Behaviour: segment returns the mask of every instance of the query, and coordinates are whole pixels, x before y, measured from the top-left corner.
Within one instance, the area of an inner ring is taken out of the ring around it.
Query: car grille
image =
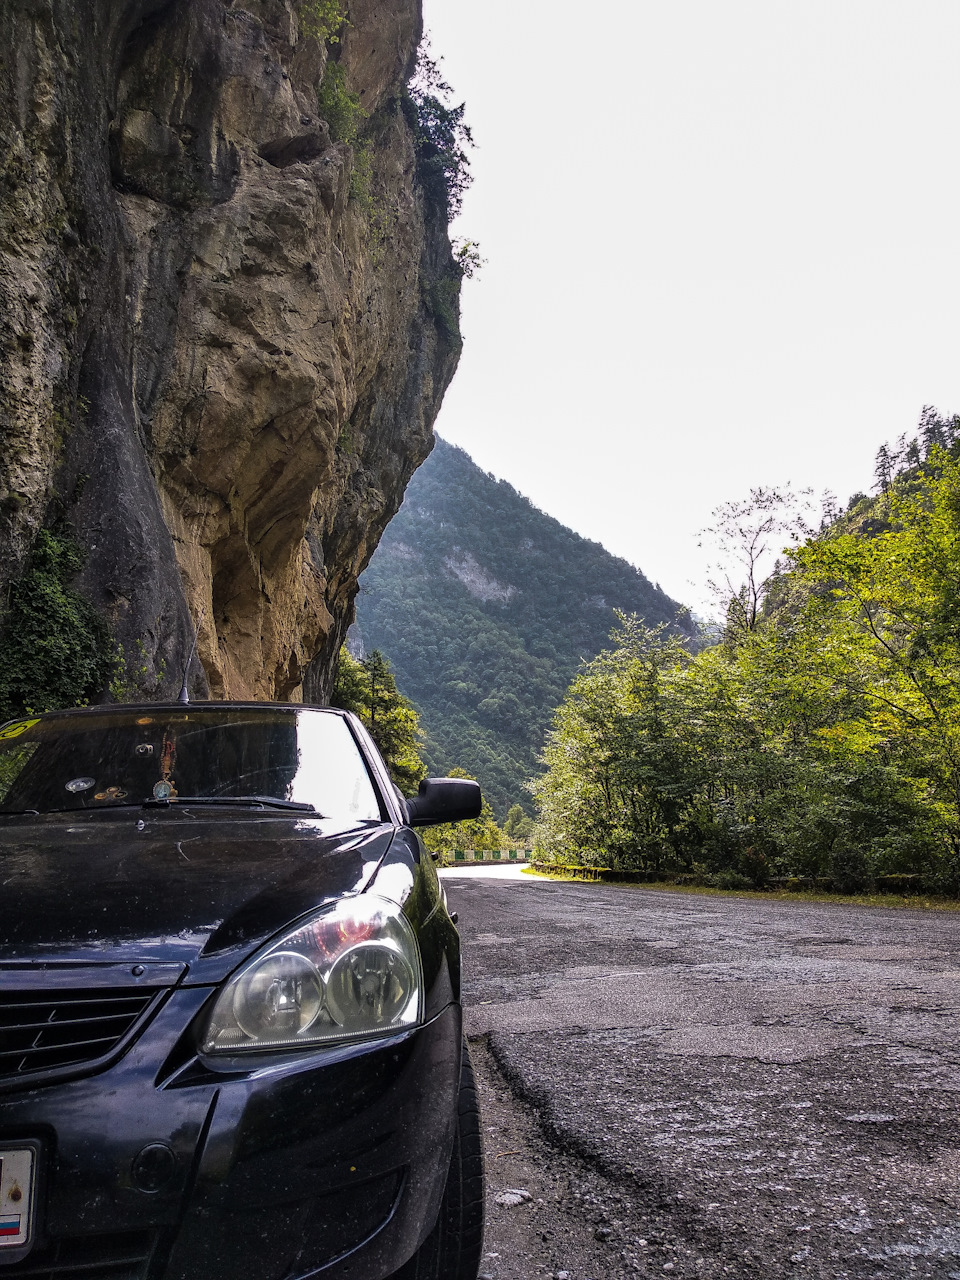
[[[100,988],[49,992],[38,991],[0,992],[0,1079],[12,1079],[50,1070],[94,1062],[110,1054],[144,1015],[157,994],[154,990],[121,990]]]
[[[11,1280],[29,1277],[33,1280],[144,1280],[157,1242],[157,1232],[141,1231],[90,1237],[80,1237],[58,1240],[41,1250],[36,1250],[19,1262],[2,1267],[0,1273]]]

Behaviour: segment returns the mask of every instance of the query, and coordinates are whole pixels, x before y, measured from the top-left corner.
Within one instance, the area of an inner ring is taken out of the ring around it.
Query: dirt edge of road
[[[753,1274],[749,1264],[732,1265],[719,1239],[698,1250],[695,1240],[677,1233],[678,1222],[690,1228],[690,1237],[698,1234],[683,1205],[661,1179],[611,1178],[594,1151],[582,1151],[542,1107],[546,1100],[526,1094],[524,1085],[497,1051],[496,1036],[480,1036],[469,1041],[480,1090],[487,1179],[486,1234],[481,1276],[494,1280],[631,1280],[639,1276],[706,1277]]]

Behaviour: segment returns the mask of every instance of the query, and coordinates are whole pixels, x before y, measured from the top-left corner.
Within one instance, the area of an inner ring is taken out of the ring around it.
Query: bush
[[[728,869],[706,877],[706,882],[709,886],[725,890],[747,890],[753,887],[749,878],[736,871]]]
[[[771,876],[771,869],[766,854],[752,846],[748,846],[742,853],[740,857],[740,870],[755,888],[763,888],[769,883]]]
[[[893,894],[898,894],[906,896],[921,894],[927,890],[926,878],[918,874],[889,874],[876,877],[876,889],[878,893]]]
[[[328,125],[333,140],[351,145],[355,144],[360,126],[367,116],[360,103],[359,95],[349,92],[346,86],[345,70],[339,63],[330,59],[327,64],[323,79],[317,91],[318,112]]]
[[[844,843],[838,842],[830,853],[830,873],[836,892],[844,894],[854,894],[870,888],[873,879],[867,858],[862,848]]]
[[[297,10],[302,33],[321,42],[338,43],[340,30],[346,20],[345,10],[341,0],[301,0]]]
[[[71,539],[43,529],[37,539],[26,575],[10,589],[10,609],[0,639],[0,714],[2,718],[85,704],[102,692],[110,675],[114,655],[107,626],[87,600],[69,588],[69,583],[83,566],[83,550]]]

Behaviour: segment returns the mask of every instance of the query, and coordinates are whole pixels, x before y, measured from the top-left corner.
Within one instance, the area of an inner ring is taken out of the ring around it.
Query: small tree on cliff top
[[[474,145],[471,129],[464,122],[465,105],[451,106],[448,99],[454,90],[443,79],[438,62],[429,56],[429,42],[425,36],[418,53],[416,68],[408,90],[409,115],[415,136],[418,176],[426,195],[433,203],[446,211],[449,219],[460,213],[463,195],[472,180],[466,148]]]

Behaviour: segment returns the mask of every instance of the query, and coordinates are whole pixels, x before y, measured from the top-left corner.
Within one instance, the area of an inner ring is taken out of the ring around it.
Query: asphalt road
[[[759,901],[485,875],[445,873],[445,886],[465,940],[467,1025],[484,1082],[490,1198],[485,1273],[497,1280],[531,1280],[540,1276],[593,1280],[640,1275],[851,1278],[924,1277],[960,1280],[960,914]],[[530,1196],[511,1206],[496,1199],[510,1189]]]

